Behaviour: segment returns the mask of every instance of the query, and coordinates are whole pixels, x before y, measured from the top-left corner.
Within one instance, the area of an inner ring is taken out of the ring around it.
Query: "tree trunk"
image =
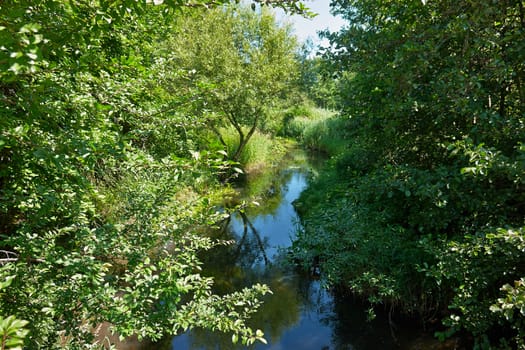
[[[237,149],[232,158],[233,161],[238,162],[243,151],[248,143],[250,139],[253,135],[257,127],[259,119],[261,114],[259,110],[258,112],[257,110],[253,125],[251,127],[248,133],[245,135],[240,125],[234,122],[234,126],[238,132],[239,136],[239,144]]]

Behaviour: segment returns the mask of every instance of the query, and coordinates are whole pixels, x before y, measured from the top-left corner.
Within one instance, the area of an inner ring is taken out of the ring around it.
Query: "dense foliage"
[[[174,56],[166,54],[166,41],[186,46],[172,48],[181,60],[185,50],[192,52],[191,42],[184,42],[179,31],[195,12],[208,21],[221,16],[230,18],[229,24],[249,31],[265,20],[265,29],[281,34],[270,42],[275,49],[294,41],[272,21],[258,12],[241,10],[239,17],[225,8],[205,10],[227,2],[199,0],[186,3],[181,1],[147,1],[3,1],[0,5],[0,285],[0,348],[25,346],[34,349],[97,347],[95,337],[102,322],[110,322],[122,336],[134,334],[153,339],[194,327],[210,328],[234,334],[233,338],[249,343],[262,338],[261,331],[252,331],[244,322],[260,305],[259,297],[269,291],[261,285],[220,296],[212,293],[213,280],[200,274],[201,264],[196,254],[219,244],[203,235],[204,229],[223,218],[213,207],[218,179],[230,166],[210,143],[207,121],[221,110],[203,103],[206,95],[174,82],[188,78],[188,68],[165,63]],[[258,3],[279,5],[302,13],[305,9],[295,1],[258,1]],[[245,68],[230,64],[240,74],[258,74],[258,68],[245,61]],[[214,36],[232,44],[232,36],[218,28]],[[262,52],[260,60],[268,59],[269,52]],[[212,71],[198,72],[203,79]]]
[[[333,10],[349,21],[345,28],[329,35],[333,48],[324,55],[339,81],[340,120],[346,127],[338,132],[346,141],[346,150],[333,155],[330,170],[302,198],[304,230],[295,246],[295,256],[319,265],[324,276],[330,283],[344,286],[377,304],[419,315],[427,322],[440,317],[446,327],[439,336],[466,333],[472,335],[478,346],[525,346],[523,277],[525,273],[524,227],[525,180],[525,4],[521,1],[430,1],[334,0]]]
[[[291,35],[288,27],[277,27],[271,12],[263,10],[259,16],[253,16],[252,10],[246,9],[242,11],[208,11],[200,15],[186,18],[178,27],[178,34],[166,43],[166,50],[170,51],[172,59],[165,63],[173,69],[182,69],[188,72],[187,76],[176,82],[175,86],[187,88],[199,103],[195,105],[198,114],[208,113],[205,119],[207,127],[215,133],[222,147],[229,148],[229,158],[238,162],[251,138],[257,130],[271,129],[268,125],[276,122],[270,118],[270,109],[278,105],[292,89],[292,83],[295,79],[296,64],[295,59],[296,42]],[[225,128],[235,129],[238,139],[234,148],[225,141]],[[217,37],[217,31],[223,34]]]

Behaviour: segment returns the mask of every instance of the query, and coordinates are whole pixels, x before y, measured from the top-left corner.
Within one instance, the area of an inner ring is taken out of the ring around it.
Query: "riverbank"
[[[266,283],[273,293],[265,296],[263,305],[248,323],[251,327],[263,329],[268,344],[258,343],[249,349],[317,350],[322,349],[404,349],[409,350],[422,349],[421,344],[429,345],[437,342],[427,340],[419,327],[405,323],[398,323],[393,333],[387,315],[379,309],[375,320],[367,320],[367,304],[344,293],[338,293],[325,288],[324,282],[316,276],[298,270],[288,259],[288,251],[300,230],[299,218],[293,204],[302,192],[310,186],[310,181],[317,172],[317,160],[312,161],[308,154],[300,148],[291,148],[279,165],[265,170],[266,174],[248,174],[240,189],[238,201],[246,203],[241,212],[234,212],[222,229],[210,233],[214,239],[229,241],[230,245],[222,245],[202,254],[202,273],[214,279],[214,292],[220,294],[229,293],[257,283]],[[143,349],[202,350],[213,349],[227,350],[248,348],[241,345],[232,345],[230,334],[193,329],[189,332]]]

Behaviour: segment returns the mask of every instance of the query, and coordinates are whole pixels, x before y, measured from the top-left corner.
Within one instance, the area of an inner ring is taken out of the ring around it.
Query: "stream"
[[[371,321],[367,319],[367,305],[348,296],[341,296],[324,288],[314,274],[299,272],[286,261],[286,248],[290,247],[299,227],[299,219],[292,203],[308,185],[309,178],[315,167],[303,151],[295,150],[279,168],[247,179],[241,191],[241,198],[261,197],[257,204],[248,205],[244,213],[235,213],[218,233],[216,238],[234,240],[234,245],[216,247],[202,257],[205,275],[214,277],[216,293],[228,293],[256,283],[266,283],[274,293],[264,297],[264,303],[249,323],[254,328],[263,329],[268,344],[257,343],[250,347],[232,344],[231,335],[195,329],[157,344],[137,347],[141,349],[184,350],[230,350],[234,349],[279,350],[312,350],[419,349],[445,349],[429,335],[422,335],[421,330],[411,325],[396,325],[394,337],[386,315],[379,312],[376,318]],[[126,350],[136,347],[118,347]]]

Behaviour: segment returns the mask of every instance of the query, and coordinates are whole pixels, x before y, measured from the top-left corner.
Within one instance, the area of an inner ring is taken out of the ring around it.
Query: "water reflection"
[[[291,267],[286,267],[283,248],[289,247],[297,229],[298,218],[292,203],[307,185],[308,173],[307,167],[297,167],[284,169],[270,177],[264,191],[259,190],[257,197],[262,205],[249,207],[244,211],[233,214],[216,235],[218,239],[235,240],[235,244],[228,246],[220,246],[203,256],[204,271],[215,279],[215,293],[227,293],[255,283],[265,283],[270,286],[273,294],[265,296],[264,303],[259,311],[250,321],[250,325],[264,330],[269,345],[257,344],[251,347],[257,349],[307,349],[301,344],[305,342],[318,344],[325,343],[330,334],[330,329],[321,324],[308,305],[319,305],[309,300],[312,295],[311,290],[305,288],[305,280],[293,272]],[[231,345],[231,335],[210,332],[203,330],[193,330],[192,332],[175,337],[172,342],[172,349],[180,350],[201,349],[245,349],[242,345]],[[315,341],[311,336],[314,329],[324,341]],[[246,191],[253,197],[255,193],[248,180]],[[261,186],[259,181],[255,186]],[[316,350],[322,348],[316,345]],[[322,328],[325,332],[319,333]]]
[[[261,198],[259,206],[248,207],[245,211],[233,214],[216,234],[216,238],[235,241],[234,245],[218,247],[202,257],[206,274],[215,277],[215,293],[228,293],[255,283],[267,283],[274,294],[266,296],[262,307],[249,323],[252,327],[263,329],[268,344],[255,344],[249,349],[262,350],[332,350],[355,349],[393,349],[397,347],[390,336],[388,322],[384,319],[371,323],[367,322],[363,305],[353,304],[349,298],[335,297],[321,286],[320,282],[308,275],[301,275],[286,265],[283,249],[290,246],[298,227],[298,218],[292,203],[307,185],[309,170],[307,166],[285,169],[266,177],[264,186],[259,182],[250,182],[249,178],[244,193]],[[171,344],[171,350],[216,350],[247,349],[241,345],[233,345],[229,334],[214,333],[203,330],[194,330],[189,333],[174,337]],[[249,186],[257,186],[257,191]]]
[[[274,294],[266,296],[263,305],[250,321],[251,326],[263,329],[270,345],[266,346],[262,344],[253,345],[252,348],[259,349],[273,348],[270,344],[278,344],[284,333],[300,321],[300,299],[291,286],[288,276],[277,273],[267,276],[265,281],[271,288]],[[234,346],[231,342],[231,334],[215,333],[203,330],[195,330],[190,333],[173,338],[172,349],[201,349],[205,350],[218,349],[245,349],[246,347],[238,344]]]
[[[244,196],[250,200],[257,199],[262,205],[247,208],[244,212],[236,213],[223,222],[222,228],[214,233],[215,238],[234,241],[230,246],[219,246],[201,256],[205,275],[215,277],[214,291],[219,294],[230,293],[255,283],[267,283],[274,294],[265,296],[264,304],[248,323],[254,328],[261,328],[269,344],[254,344],[249,350],[312,350],[441,349],[453,349],[456,345],[443,347],[432,338],[422,334],[411,325],[399,325],[396,335],[400,342],[395,342],[392,337],[387,314],[377,309],[378,316],[371,323],[367,319],[367,305],[347,295],[342,295],[322,288],[320,281],[307,274],[302,275],[286,264],[284,248],[289,247],[296,231],[298,219],[292,203],[306,186],[311,170],[306,163],[294,158],[293,163],[302,165],[294,168],[289,167],[252,179],[248,178],[243,190]],[[117,349],[168,350],[227,350],[248,349],[244,346],[232,344],[230,334],[215,333],[195,328],[190,332],[152,344],[141,343],[119,344]]]
[[[201,257],[206,275],[215,277],[214,291],[219,294],[229,293],[255,283],[267,283],[274,294],[265,296],[264,303],[249,323],[253,328],[263,329],[268,344],[256,344],[249,348],[255,350],[323,350],[430,349],[441,350],[458,348],[454,345],[439,343],[429,335],[423,334],[412,325],[402,325],[396,330],[397,342],[392,337],[387,314],[381,310],[376,310],[378,315],[371,323],[367,319],[367,305],[349,296],[327,291],[318,280],[307,274],[302,275],[286,264],[284,248],[289,247],[296,231],[298,219],[292,203],[306,186],[311,170],[304,160],[304,153],[299,153],[303,160],[295,159],[291,161],[302,166],[293,168],[287,167],[276,172],[258,175],[256,179],[248,178],[243,191],[245,198],[257,199],[262,205],[247,208],[244,212],[236,213],[223,222],[222,228],[214,233],[215,238],[234,241],[233,245],[216,247]],[[215,333],[198,329],[155,344],[131,342],[118,344],[117,349],[170,350],[227,350],[248,349],[240,345],[232,345],[230,334]]]
[[[227,293],[255,283],[267,283],[274,294],[266,296],[262,307],[249,323],[252,327],[263,329],[268,344],[257,343],[248,349],[259,350],[291,350],[400,349],[391,336],[387,318],[380,316],[371,323],[366,320],[366,306],[346,296],[334,295],[321,286],[320,282],[308,275],[300,275],[291,267],[286,266],[282,248],[289,247],[297,229],[298,218],[292,203],[307,185],[309,168],[306,166],[286,169],[270,177],[264,186],[256,182],[259,193],[251,189],[249,179],[244,193],[261,197],[261,206],[255,206],[233,215],[216,234],[217,238],[236,241],[234,245],[218,247],[202,257],[206,274],[213,276],[215,280],[215,293]],[[241,345],[233,345],[229,334],[214,333],[203,330],[195,330],[172,339],[171,350],[216,350],[247,349]]]
[[[239,261],[240,265],[245,268],[249,268],[259,264],[262,260],[265,266],[268,266],[270,261],[266,252],[269,246],[269,237],[262,237],[245,212],[241,212],[237,214],[241,217],[242,225],[242,237],[237,240],[237,259],[241,260],[242,257],[244,261]]]

